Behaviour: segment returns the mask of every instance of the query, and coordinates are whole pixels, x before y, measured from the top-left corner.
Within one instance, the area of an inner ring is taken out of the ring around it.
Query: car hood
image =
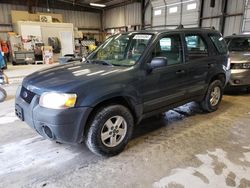
[[[89,83],[94,80],[98,79],[102,80],[107,77],[118,74],[128,69],[127,67],[113,66],[102,65],[96,64],[91,64],[78,62],[74,62],[66,65],[61,65],[39,71],[36,72],[24,78],[23,82],[23,86],[29,90],[39,95],[44,92],[49,91],[67,92],[72,91],[80,85],[84,84]]]
[[[250,62],[250,52],[246,51],[244,53],[244,51],[242,52],[230,52],[230,55],[231,63],[243,63]]]

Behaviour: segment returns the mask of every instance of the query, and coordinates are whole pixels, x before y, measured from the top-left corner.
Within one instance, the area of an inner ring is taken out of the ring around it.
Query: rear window
[[[223,37],[221,35],[217,34],[213,34],[209,35],[209,36],[217,50],[218,53],[221,54],[227,54],[228,49],[227,48],[227,44]]]

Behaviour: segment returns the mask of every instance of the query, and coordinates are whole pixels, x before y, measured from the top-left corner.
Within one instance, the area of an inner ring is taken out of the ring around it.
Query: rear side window
[[[208,52],[207,45],[200,35],[196,34],[192,34],[190,35],[186,35],[185,38],[187,46],[188,53],[189,59],[190,60],[202,58],[208,56]]]
[[[209,35],[209,36],[217,50],[218,53],[221,54],[227,54],[227,49],[228,51],[227,46],[227,44],[223,37],[221,35],[217,34],[211,34],[213,35]]]

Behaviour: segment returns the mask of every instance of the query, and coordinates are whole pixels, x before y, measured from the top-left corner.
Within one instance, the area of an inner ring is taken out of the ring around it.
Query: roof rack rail
[[[179,25],[178,25],[176,29],[183,29],[185,27],[181,24]]]
[[[200,28],[203,29],[201,28],[206,29],[211,29],[216,30],[214,26],[210,26],[212,27],[190,27],[190,29],[199,28]],[[181,23],[180,25],[178,25],[176,29],[184,29],[184,27]]]

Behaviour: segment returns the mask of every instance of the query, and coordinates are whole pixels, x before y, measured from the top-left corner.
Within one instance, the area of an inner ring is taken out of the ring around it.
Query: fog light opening
[[[236,84],[240,84],[240,80],[234,80],[235,85]]]
[[[48,126],[43,126],[43,130],[45,134],[48,138],[53,139],[53,134],[51,130]]]

